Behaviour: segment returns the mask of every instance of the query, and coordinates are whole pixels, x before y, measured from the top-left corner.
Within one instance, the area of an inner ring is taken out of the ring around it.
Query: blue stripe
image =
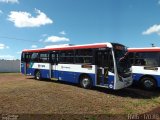
[[[79,83],[79,78],[82,73],[78,72],[72,72],[62,71],[52,70],[51,73],[52,75],[51,76],[52,78],[56,78],[62,81],[64,81],[74,83]],[[114,87],[114,76],[108,76],[107,84],[104,85],[103,81],[100,85],[104,86],[113,85]],[[40,70],[42,79],[43,78],[47,78],[51,77],[49,75],[49,70],[41,69]],[[96,75],[95,74],[87,73],[90,77],[92,80],[93,86],[96,86],[96,77],[95,79]],[[34,76],[35,72],[36,69],[32,68],[28,68],[26,72],[28,75]]]
[[[141,78],[142,77],[146,75],[146,74],[143,74],[133,73],[133,77],[132,75],[134,82],[138,82]],[[148,75],[152,76],[156,81],[157,82],[157,86],[160,87],[160,75],[155,75],[147,74]]]
[[[77,72],[73,72],[61,71],[54,71],[56,70],[52,71],[52,73],[53,77],[54,77],[60,80],[69,82],[74,83],[78,83],[79,82],[79,78],[82,73]],[[94,85],[95,82],[95,74],[88,74],[91,78],[93,82]]]
[[[41,77],[44,78],[50,78],[49,74],[49,70],[41,69],[39,69],[41,74]],[[33,68],[28,68],[26,73],[29,75],[34,76],[35,74],[35,70],[38,70]]]

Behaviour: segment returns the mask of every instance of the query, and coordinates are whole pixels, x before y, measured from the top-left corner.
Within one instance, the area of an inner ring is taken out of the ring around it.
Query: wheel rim
[[[89,81],[90,82],[88,78],[84,78],[82,82],[82,84],[85,88],[89,85]]]
[[[153,83],[153,82],[149,80],[145,80],[144,82],[144,86],[147,88],[152,88],[154,84]]]

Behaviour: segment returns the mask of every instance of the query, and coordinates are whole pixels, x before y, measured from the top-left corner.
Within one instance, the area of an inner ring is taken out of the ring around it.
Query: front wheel
[[[142,78],[141,81],[141,85],[144,89],[148,90],[152,90],[156,88],[157,87],[156,82],[153,78],[149,77],[144,77],[146,78]]]
[[[82,88],[83,86],[83,88],[88,89],[92,87],[92,82],[89,76],[85,75],[86,76],[82,76],[80,80],[80,84]]]
[[[36,71],[35,75],[35,79],[38,80],[42,79],[41,78],[41,75],[40,71]]]

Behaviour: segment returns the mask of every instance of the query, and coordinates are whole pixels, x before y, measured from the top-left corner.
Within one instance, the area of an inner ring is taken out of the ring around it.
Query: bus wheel
[[[39,70],[37,71],[36,71],[35,75],[35,79],[38,80],[42,79],[41,78],[41,74]]]
[[[90,77],[86,75],[85,75],[81,77],[80,82],[80,86],[86,89],[88,89],[92,87],[92,83]]]
[[[152,90],[156,88],[157,87],[156,82],[153,78],[149,77],[145,77],[141,79],[141,84],[144,89],[148,90]]]

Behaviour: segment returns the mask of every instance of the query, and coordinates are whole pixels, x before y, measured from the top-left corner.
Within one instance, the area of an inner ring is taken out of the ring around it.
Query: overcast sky
[[[159,47],[160,45],[160,0],[0,0],[0,59],[15,59],[20,58],[20,52],[24,49],[32,49],[39,48],[48,47],[52,45],[67,44],[83,44],[103,42],[116,42],[121,43],[129,47],[150,47],[152,42]]]

